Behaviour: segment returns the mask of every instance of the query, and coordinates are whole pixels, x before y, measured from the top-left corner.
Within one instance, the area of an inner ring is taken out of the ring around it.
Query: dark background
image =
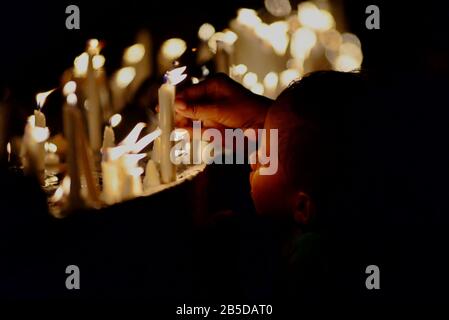
[[[390,301],[412,302],[429,301],[444,302],[447,296],[447,245],[449,177],[449,138],[448,85],[447,77],[449,66],[448,33],[449,9],[441,2],[355,1],[343,0],[349,30],[361,38],[365,58],[363,68],[379,75],[381,86],[375,94],[382,106],[376,133],[371,137],[383,149],[377,156],[387,166],[388,176],[376,192],[385,196],[380,201],[373,192],[373,207],[379,210],[370,218],[371,234],[384,235],[382,248],[389,248],[387,255],[383,255],[387,274],[382,283]],[[35,93],[57,86],[62,72],[73,63],[74,57],[84,50],[86,40],[95,37],[106,41],[107,72],[118,68],[123,48],[133,43],[135,33],[142,27],[148,27],[152,33],[155,47],[168,38],[178,36],[187,40],[189,46],[195,46],[198,27],[205,22],[211,22],[218,30],[224,28],[239,7],[262,8],[263,1],[142,1],[125,1],[29,2],[18,1],[0,4],[0,85],[11,89],[14,98],[32,107]],[[2,186],[12,193],[2,193],[4,201],[10,201],[11,211],[7,213],[31,229],[21,230],[26,238],[17,237],[22,251],[11,250],[6,257],[19,259],[17,263],[0,270],[3,275],[16,275],[27,288],[29,279],[41,281],[27,265],[40,252],[29,246],[38,238],[58,245],[49,248],[48,256],[55,258],[65,246],[57,241],[60,234],[47,234],[19,212],[33,214],[35,190],[24,190],[31,198],[24,202],[20,192],[24,186],[18,182],[15,190],[8,182]],[[365,7],[370,4],[378,4],[381,12],[381,30],[365,30]],[[65,25],[65,7],[70,4],[77,4],[81,11],[81,30],[66,30]],[[120,248],[122,255],[142,258],[148,249],[144,243],[146,234],[139,233],[127,243],[138,243],[130,253],[125,245]],[[68,234],[80,234],[79,228],[85,228],[86,236],[101,237],[96,224],[86,225],[81,217],[66,229],[52,230],[69,230]],[[105,217],[111,221],[105,224],[120,227],[131,225],[128,237],[142,220],[122,219],[121,212]],[[5,290],[7,296],[13,292],[20,296],[41,296],[41,292],[24,291],[11,280],[10,285],[17,288]],[[106,297],[120,292],[127,296],[127,283],[110,292],[100,286],[92,290],[92,297],[103,289]],[[4,235],[6,239],[18,229],[5,225]],[[98,254],[87,240],[79,250],[91,248],[92,257]],[[101,278],[102,269],[91,274],[106,283],[110,278]],[[142,227],[155,221],[144,214]],[[29,278],[22,278],[22,269],[16,269],[16,264],[27,270]],[[48,295],[59,294],[59,288],[49,288]],[[126,271],[132,270],[134,262],[127,259]],[[143,287],[136,295],[145,297],[147,287]],[[103,252],[108,259],[118,252]],[[110,231],[109,237],[114,240],[117,234]],[[74,247],[80,246],[74,239],[70,238]],[[373,159],[373,170],[380,165]],[[154,285],[153,278],[148,278],[148,285]],[[117,263],[116,268],[120,270],[124,266]],[[111,265],[105,257],[104,265]],[[108,276],[114,277],[114,268]],[[161,240],[150,234],[156,242]],[[18,210],[14,201],[21,204]],[[359,229],[359,234],[369,230]],[[349,241],[354,240],[348,232]],[[131,271],[128,277],[135,277]]]

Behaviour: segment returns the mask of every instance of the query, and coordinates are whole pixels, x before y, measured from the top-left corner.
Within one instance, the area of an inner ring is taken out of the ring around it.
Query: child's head
[[[359,97],[363,90],[362,76],[357,73],[345,73],[330,71],[313,73],[294,83],[281,94],[270,109],[265,120],[265,129],[278,129],[278,144],[279,166],[277,172],[273,175],[260,175],[258,165],[254,166],[255,171],[251,175],[251,183],[252,195],[257,211],[262,214],[279,215],[289,218],[293,217],[299,223],[307,224],[316,213],[322,214],[323,208],[335,200],[335,192],[340,186],[345,175],[345,169],[350,163],[349,157],[351,141],[352,111],[354,107],[361,104]],[[260,147],[270,150],[265,144]]]

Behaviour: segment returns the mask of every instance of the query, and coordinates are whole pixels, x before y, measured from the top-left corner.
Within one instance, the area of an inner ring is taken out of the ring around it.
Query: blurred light
[[[325,31],[330,29],[335,26],[335,21],[333,17],[329,12],[325,10],[321,10],[314,4],[310,2],[306,1],[299,4],[298,7],[298,19],[302,25],[317,31]]]
[[[136,72],[134,67],[124,67],[126,68],[122,68],[117,72],[116,77],[116,83],[119,88],[125,88],[134,80]]]
[[[265,0],[264,2],[266,8],[268,12],[274,16],[278,17],[282,17],[286,16],[290,13],[292,9],[289,0]]]
[[[251,9],[242,8],[238,10],[237,19],[238,22],[243,25],[250,28],[254,28],[261,23],[261,20],[257,15],[256,11]]]
[[[251,91],[256,94],[261,95],[265,94],[264,93],[264,86],[260,83],[256,83],[255,85],[251,87]]]
[[[37,143],[41,143],[47,140],[49,136],[49,131],[48,127],[43,128],[41,127],[33,127],[31,133],[32,137]]]
[[[269,25],[268,35],[269,41],[274,50],[277,55],[281,56],[285,55],[286,51],[288,47],[289,40],[288,31],[288,24],[284,21],[279,21]]]
[[[75,93],[70,93],[67,97],[67,103],[70,105],[76,105],[77,103],[77,97]]]
[[[195,77],[192,77],[191,80],[192,84],[198,84],[199,83],[199,79]]]
[[[235,65],[231,66],[231,71],[232,75],[237,76],[242,76],[246,73],[248,69],[246,65],[242,64],[237,64],[239,65]]]
[[[125,63],[130,64],[135,64],[141,61],[143,58],[145,54],[145,47],[143,44],[137,43],[127,48],[124,53],[124,59]]]
[[[87,72],[89,59],[89,55],[85,52],[75,58],[74,63],[74,76],[77,77],[82,77],[86,76]]]
[[[336,30],[332,29],[319,34],[319,38],[321,43],[326,49],[335,51],[339,50],[339,48],[343,41],[342,42],[342,37],[340,33]]]
[[[301,75],[299,71],[294,69],[288,69],[281,72],[280,77],[281,86],[284,88],[289,86],[292,82],[300,79]]]
[[[53,143],[49,142],[47,142],[44,144],[44,148],[46,152],[51,153],[56,153],[57,151],[57,145]]]
[[[179,38],[171,38],[173,39],[166,40],[162,45],[161,50],[164,57],[170,60],[174,60],[179,58],[185,52],[187,48],[186,43],[185,41]]]
[[[304,60],[309,55],[310,51],[316,44],[317,40],[315,32],[307,28],[298,28],[292,36],[292,42],[290,48],[290,52],[293,58]]]
[[[112,116],[111,117],[109,121],[110,124],[113,128],[120,124],[120,123],[122,120],[122,116],[119,114],[115,114]]]
[[[258,79],[257,74],[256,74],[252,72],[248,72],[243,78],[243,85],[248,89],[253,87],[258,81]]]
[[[69,81],[64,85],[63,90],[63,94],[64,96],[68,96],[69,94],[77,92],[76,91],[77,85],[75,81]]]
[[[353,58],[361,63],[363,59],[363,55],[361,49],[356,45],[352,43],[346,42],[348,43],[343,43],[340,47],[339,51],[340,55],[347,55],[353,57]]]
[[[339,55],[337,58],[334,66],[337,71],[348,72],[353,71],[360,68],[360,64],[358,60],[351,56],[347,55]]]
[[[92,59],[92,65],[95,70],[99,70],[100,69],[104,66],[105,62],[105,57],[102,55],[94,55]]]
[[[230,46],[233,45],[238,38],[237,34],[232,31],[228,29],[224,31],[224,36],[223,40],[226,44]]]
[[[351,43],[361,48],[361,42],[358,37],[354,34],[350,33],[343,33],[342,35],[342,39],[343,43]]]
[[[215,30],[214,26],[208,23],[203,23],[205,24],[201,25],[198,31],[198,37],[203,41],[207,41],[214,35],[215,31]]]
[[[268,72],[264,78],[264,84],[265,88],[277,88],[279,80],[277,73],[273,72]]]

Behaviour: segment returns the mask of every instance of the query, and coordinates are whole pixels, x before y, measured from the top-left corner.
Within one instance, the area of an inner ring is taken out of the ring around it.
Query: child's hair
[[[336,214],[335,210],[342,197],[351,187],[351,183],[355,137],[357,130],[364,120],[356,115],[364,105],[366,95],[365,76],[357,72],[348,73],[332,71],[320,71],[311,73],[289,86],[278,98],[279,103],[286,106],[291,113],[299,119],[293,127],[294,136],[289,136],[287,146],[288,154],[281,159],[286,172],[295,187],[309,194],[316,204],[317,212],[315,222],[327,220]]]

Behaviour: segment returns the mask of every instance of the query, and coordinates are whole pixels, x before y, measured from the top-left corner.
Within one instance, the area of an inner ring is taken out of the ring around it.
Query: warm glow
[[[257,74],[256,74],[252,72],[248,72],[243,78],[243,85],[247,88],[252,88],[258,81],[258,79]]]
[[[102,55],[94,55],[92,59],[92,65],[95,70],[99,70],[100,69],[104,66],[105,62],[105,57]]]
[[[192,84],[198,84],[199,83],[199,79],[195,77],[192,77],[191,80]]]
[[[349,55],[344,54],[338,56],[335,62],[335,69],[338,71],[348,72],[353,71],[360,68],[360,62],[355,58]]]
[[[187,47],[186,42],[183,40],[179,38],[171,38],[173,39],[166,40],[162,45],[161,50],[164,57],[169,60],[173,60],[177,59],[186,51]]]
[[[31,135],[33,139],[35,142],[40,143],[41,143],[47,140],[50,134],[49,131],[48,127],[43,128],[41,127],[33,127],[31,130]]]
[[[326,49],[334,51],[337,51],[342,43],[342,37],[340,33],[336,30],[332,29],[320,34],[319,37],[321,43]]]
[[[288,70],[284,70],[280,75],[280,78],[281,86],[284,87],[284,88],[289,86],[293,81],[298,80],[301,76],[299,71],[295,69],[286,69]]]
[[[109,122],[112,128],[116,127],[122,120],[122,116],[119,114],[115,114],[110,118]]]
[[[40,93],[39,92],[36,96],[36,102],[38,107],[41,108],[42,108],[45,103],[45,102],[47,98],[52,92],[56,90],[57,89],[53,89],[46,92]]]
[[[205,23],[199,28],[198,33],[198,37],[203,41],[207,41],[213,36],[215,32],[215,28],[211,24],[207,23]]]
[[[89,40],[88,41],[87,50],[89,54],[93,55],[97,55],[99,52],[101,48],[100,47],[100,43],[98,39],[91,39]]]
[[[363,59],[363,55],[361,50],[360,47],[359,47],[353,43],[352,43],[346,42],[348,43],[343,43],[340,47],[339,51],[340,55],[347,55],[352,57],[361,64],[361,63]]]
[[[143,44],[137,43],[127,48],[124,53],[124,59],[125,63],[130,64],[135,64],[141,61],[143,58],[145,54],[145,48]]]
[[[281,56],[285,55],[286,51],[288,47],[289,40],[288,33],[288,25],[285,21],[281,21],[273,23],[269,26],[269,41],[274,50],[277,55]]]
[[[75,58],[74,63],[74,76],[77,77],[85,77],[87,73],[89,59],[89,55],[85,52]]]
[[[231,67],[231,71],[232,75],[237,76],[243,76],[248,70],[247,66],[243,64],[238,64],[240,65],[233,66]]]
[[[11,154],[11,144],[12,143],[8,142],[6,147],[8,155],[9,154]]]
[[[77,97],[75,93],[70,93],[67,97],[67,103],[70,105],[76,105],[77,103]]]
[[[119,88],[125,88],[134,80],[136,73],[135,68],[133,67],[125,67],[117,71],[116,76],[116,83]]]
[[[53,143],[49,142],[47,142],[44,144],[44,148],[46,152],[51,153],[56,153],[57,151],[57,145]]]
[[[69,176],[65,176],[62,181],[62,182],[56,190],[52,197],[50,198],[50,202],[54,202],[52,203],[58,202],[62,199],[64,195],[68,195],[70,192],[70,187],[71,181]]]
[[[241,24],[245,26],[250,28],[254,28],[261,23],[261,20],[257,15],[256,11],[251,9],[242,8],[238,10],[237,21]]]
[[[306,1],[299,4],[298,7],[298,18],[301,24],[306,27],[313,29],[317,31],[325,31],[330,29],[335,26],[335,21],[333,17],[329,12],[325,10],[321,10],[314,4],[310,2]]]
[[[187,76],[188,75],[184,74],[185,70],[186,70],[186,66],[184,66],[182,67],[176,68],[172,70],[166,72],[166,77],[168,81],[171,85],[176,85],[184,80]]]
[[[32,115],[27,118],[27,122],[31,127],[35,127],[35,117],[36,116]]]
[[[269,72],[264,78],[264,84],[265,88],[277,88],[277,87],[279,80],[277,73],[273,72]]]
[[[68,96],[69,94],[77,92],[76,91],[77,85],[75,81],[70,81],[66,83],[63,88],[63,94],[64,96]]]
[[[224,32],[224,36],[223,41],[228,45],[233,45],[238,38],[237,34],[230,30],[225,30]]]
[[[292,36],[292,40],[290,50],[292,56],[296,59],[301,59],[303,60],[308,57],[311,49],[316,45],[317,39],[315,32],[307,28],[298,28]]]
[[[261,95],[265,94],[264,93],[264,86],[260,83],[256,83],[255,85],[251,87],[251,91],[256,94]]]
[[[340,36],[342,36],[342,39],[343,43],[351,43],[357,46],[357,47],[361,48],[361,42],[359,38],[354,34],[350,33],[344,33]]]

